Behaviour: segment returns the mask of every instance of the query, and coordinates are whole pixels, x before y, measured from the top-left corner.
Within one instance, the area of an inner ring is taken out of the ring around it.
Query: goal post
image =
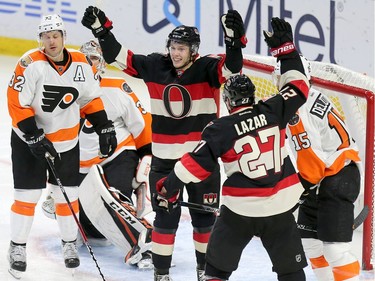
[[[374,136],[375,120],[374,98],[375,100],[375,79],[365,75],[334,64],[322,62],[311,61],[312,72],[311,73],[311,83],[313,87],[321,91],[330,98],[342,115],[353,137],[356,141],[360,150],[360,155],[363,167],[362,172],[362,176],[361,193],[356,203],[356,213],[360,212],[364,205],[368,206],[370,210],[368,216],[361,229],[363,231],[362,250],[362,270],[369,270],[373,269],[374,256],[374,215],[373,217],[374,203],[375,165]],[[256,98],[262,99],[276,93],[277,89],[274,85],[272,74],[276,62],[275,58],[269,56],[251,55],[244,55],[244,73],[249,75],[256,87]]]

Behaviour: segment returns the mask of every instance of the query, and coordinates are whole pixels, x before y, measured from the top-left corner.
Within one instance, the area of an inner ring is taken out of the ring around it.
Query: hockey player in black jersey
[[[246,44],[245,30],[241,16],[236,10],[230,10],[220,18],[225,33],[226,55],[220,55],[200,56],[198,52],[200,43],[200,34],[196,27],[181,25],[172,30],[167,39],[167,54],[154,53],[147,55],[135,54],[117,41],[111,30],[112,23],[103,12],[96,7],[89,6],[86,10],[81,23],[90,29],[100,42],[106,62],[119,68],[129,75],[143,79],[149,91],[152,117],[152,150],[153,154],[150,175],[150,191],[156,192],[156,182],[167,175],[184,153],[192,150],[198,143],[200,139],[200,133],[207,124],[219,116],[220,86],[232,75],[240,72],[243,64],[242,49]],[[166,213],[157,209],[153,206],[155,210],[154,230],[152,236],[152,253],[155,270],[155,281],[168,281],[172,280],[169,275],[176,233],[181,214],[181,208],[176,208],[174,212]],[[192,222],[198,280],[202,280],[207,244],[215,218],[214,214],[202,213],[194,210],[190,210]],[[218,206],[220,190],[220,165],[216,165],[215,170],[209,178],[200,184],[198,189],[194,183],[187,184],[186,188],[190,201],[205,203],[205,198],[210,197],[213,208]]]
[[[264,32],[265,40],[271,49],[271,53],[281,62],[280,92],[267,100],[254,103],[255,87],[250,79],[244,75],[233,76],[224,85],[223,98],[230,114],[210,122],[203,131],[201,140],[193,152],[184,154],[168,177],[161,179],[157,184],[158,193],[156,197],[160,207],[170,211],[177,203],[178,196],[184,185],[192,182],[197,183],[206,179],[213,171],[221,157],[228,179],[223,183],[221,198],[221,207],[209,241],[206,257],[205,280],[217,281],[228,280],[233,271],[237,269],[242,251],[254,236],[259,236],[273,264],[273,269],[279,281],[305,281],[304,268],[307,264],[296,223],[291,210],[297,203],[303,189],[285,146],[285,136],[287,123],[301,105],[305,102],[309,90],[309,86],[300,57],[293,44],[293,35],[290,24],[279,18],[273,18],[271,22],[273,33]]]

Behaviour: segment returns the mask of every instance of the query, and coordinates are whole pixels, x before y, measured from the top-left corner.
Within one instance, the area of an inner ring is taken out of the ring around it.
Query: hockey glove
[[[156,189],[157,193],[153,194],[153,196],[154,206],[165,211],[169,212],[173,211],[177,206],[178,208],[178,202],[180,194],[181,189],[179,188],[175,189],[177,188],[170,189],[169,192],[165,186],[167,184],[168,180],[169,177],[165,177],[161,179],[156,183]]]
[[[103,125],[96,127],[95,126],[95,130],[99,136],[99,157],[102,158],[106,158],[111,156],[115,151],[117,147],[117,140],[116,135],[115,128],[112,121],[109,121]]]
[[[98,7],[89,6],[85,11],[84,15],[81,21],[82,24],[89,29],[91,29],[92,32],[95,37],[98,38],[106,34],[110,30],[113,28],[112,23],[106,16],[104,12],[97,8]]]
[[[269,47],[272,56],[277,57],[288,54],[295,51],[295,47],[293,43],[293,34],[292,29],[289,23],[282,19],[276,17],[271,19],[271,25],[274,32],[263,31],[265,41]]]
[[[228,10],[228,13],[221,16],[221,22],[225,35],[224,37],[226,46],[230,47],[231,48],[242,48],[246,47],[247,41],[247,39],[245,35],[245,31],[243,21],[241,15],[235,10]]]
[[[30,134],[25,134],[24,137],[28,145],[30,150],[35,157],[39,159],[45,159],[45,155],[47,151],[52,157],[57,157],[58,155],[54,147],[52,142],[46,138],[43,129],[39,129]]]

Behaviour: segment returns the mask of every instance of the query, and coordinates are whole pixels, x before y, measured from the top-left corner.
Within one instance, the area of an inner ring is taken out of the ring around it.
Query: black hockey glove
[[[293,34],[292,29],[289,23],[282,19],[275,17],[271,19],[271,25],[274,32],[263,31],[265,43],[266,42],[270,49],[271,54],[275,57],[279,57],[279,56],[288,54],[295,51],[295,47],[293,43]]]
[[[57,157],[58,155],[54,147],[52,142],[46,138],[43,129],[39,129],[30,134],[25,134],[24,137],[28,145],[30,150],[35,157],[39,159],[45,159],[45,155],[47,151],[52,157]]]
[[[155,207],[163,210],[168,212],[172,212],[173,210],[179,206],[178,203],[181,191],[183,187],[172,187],[170,186],[171,182],[171,176],[170,176],[160,179],[156,184],[156,190],[157,192],[153,194],[153,201]]]
[[[221,16],[221,22],[225,35],[224,37],[226,46],[230,47],[231,48],[242,48],[246,47],[247,41],[247,39],[245,35],[245,30],[242,18],[240,14],[235,10],[228,10],[228,13]]]
[[[111,156],[115,151],[117,147],[117,140],[116,135],[115,128],[112,121],[109,120],[108,122],[103,125],[95,127],[95,130],[99,136],[99,146],[100,148],[99,153],[99,157],[102,158],[106,158]]]
[[[98,7],[89,6],[85,11],[84,15],[81,21],[82,24],[89,29],[90,29],[95,37],[98,38],[106,34],[110,30],[113,28],[112,23],[106,16],[104,12],[97,8]]]

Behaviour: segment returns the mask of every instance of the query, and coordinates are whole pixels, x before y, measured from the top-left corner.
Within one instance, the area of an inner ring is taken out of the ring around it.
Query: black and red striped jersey
[[[225,55],[214,55],[198,57],[190,67],[182,73],[177,73],[168,55],[155,53],[148,55],[136,55],[127,49],[127,52],[121,52],[116,61],[126,61],[126,67],[122,70],[128,74],[143,79],[148,88],[150,99],[152,118],[152,147],[153,155],[162,159],[178,159],[186,152],[192,151],[199,141],[201,136],[201,132],[208,123],[219,116],[220,100],[219,88],[232,73],[224,66]]]
[[[253,106],[240,107],[230,114],[210,122],[202,133],[202,138],[198,145],[193,152],[185,154],[175,167],[174,172],[179,179],[185,183],[202,181],[209,176],[218,162],[218,158],[221,158],[227,178],[223,184],[222,191],[221,203],[236,213],[244,216],[255,217],[263,217],[282,213],[292,208],[298,201],[303,189],[289,156],[285,145],[286,139],[286,127],[289,120],[306,100],[308,92],[308,85],[304,76],[295,72],[292,80],[283,87],[280,93],[265,101],[261,101]]]

